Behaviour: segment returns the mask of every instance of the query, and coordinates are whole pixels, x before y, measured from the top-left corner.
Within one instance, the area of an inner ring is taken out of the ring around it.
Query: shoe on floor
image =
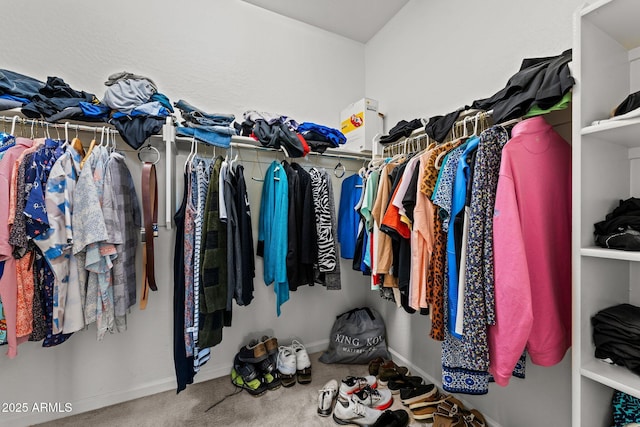
[[[253,364],[244,362],[239,359],[239,353],[234,357],[233,368],[237,374],[242,376],[243,380],[247,383],[259,378],[259,372]]]
[[[334,399],[337,395],[338,391],[338,383],[334,378],[324,385],[322,389],[319,390],[318,395],[318,414],[322,416],[328,416],[332,414],[333,408],[333,403]]]
[[[407,405],[411,410],[424,407],[432,407],[436,408],[445,403],[448,399],[453,397],[443,393],[437,392],[430,396],[422,398]],[[440,412],[445,413],[449,413],[448,411],[440,410]],[[455,411],[450,413],[452,414],[456,412]]]
[[[345,400],[339,398],[336,403],[333,414],[333,418],[336,423],[342,425],[349,425],[354,424],[362,426],[372,426],[378,419],[382,415],[382,411],[367,407],[351,399]]]
[[[388,389],[391,390],[392,394],[399,394],[401,389],[406,388],[414,388],[422,384],[423,380],[422,377],[416,376],[403,376],[396,380],[390,380],[387,384]]]
[[[438,413],[438,408],[435,406],[426,406],[422,407],[419,407],[415,409],[411,409],[412,415],[415,420],[421,421],[429,423],[434,423],[434,418],[436,413]]]
[[[277,357],[277,369],[280,375],[281,382],[284,387],[290,387],[296,384],[296,356],[294,350],[290,347],[280,345]]]
[[[366,377],[359,377],[349,376],[342,379],[339,390],[339,395],[345,399],[349,399],[351,395],[355,392],[359,391],[367,385],[374,389],[377,388],[377,382],[376,377],[371,375]]]
[[[402,410],[387,410],[383,412],[383,413],[371,427],[406,427],[409,422],[409,416],[406,411]]]
[[[420,385],[414,388],[406,388],[400,390],[400,395],[402,403],[407,406],[416,402],[426,399],[430,398],[438,393],[436,386],[432,384],[423,384],[425,385]]]
[[[389,381],[393,380],[397,380],[401,378],[410,374],[408,367],[399,366],[390,360],[379,366],[378,374],[378,378],[381,385],[386,385]]]
[[[432,427],[465,427],[465,423],[463,419],[458,415],[449,415],[436,412],[433,417]]]
[[[380,410],[384,410],[390,407],[394,401],[391,392],[388,390],[383,390],[373,389],[368,385],[360,390],[353,393],[351,399],[366,406]]]
[[[476,409],[472,409],[468,411],[463,411],[463,415],[464,421],[466,426],[473,427],[486,427],[487,425],[486,421],[483,415]],[[632,427],[639,424],[633,423],[626,426],[627,427]]]
[[[376,357],[370,361],[368,366],[369,374],[372,375],[376,376],[378,375],[379,367],[385,362],[383,358],[381,357]]]
[[[261,338],[261,342],[264,344],[268,354],[271,356],[277,354],[279,348],[277,339],[274,337],[269,337],[265,335]]]
[[[257,368],[263,373],[273,373],[276,369],[276,364],[277,362],[274,356],[268,355],[267,358],[256,364]]]
[[[231,380],[234,385],[243,389],[253,396],[256,397],[263,395],[267,391],[267,387],[263,384],[261,380],[257,378],[251,381],[246,382],[240,374],[234,369],[232,369],[231,374]]]
[[[311,372],[311,363],[306,349],[303,344],[296,340],[293,340],[291,347],[295,351],[296,361],[297,379],[298,383],[303,384],[308,384],[312,381]]]
[[[272,371],[274,372],[267,372],[263,374],[263,382],[266,386],[268,390],[275,390],[279,388],[282,384],[281,380],[277,371]]]
[[[268,358],[267,350],[264,343],[258,341],[254,339],[255,340],[251,340],[249,344],[241,348],[238,354],[241,361],[249,363],[259,363]]]

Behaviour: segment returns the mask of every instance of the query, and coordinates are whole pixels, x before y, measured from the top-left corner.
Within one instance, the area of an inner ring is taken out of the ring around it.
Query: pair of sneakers
[[[293,340],[291,346],[280,346],[278,350],[276,366],[283,386],[288,387],[295,385],[296,381],[301,384],[308,384],[312,381],[311,370],[311,364],[308,353],[303,344],[296,340]]]
[[[378,383],[375,376],[371,376],[361,377],[349,376],[342,379],[339,390],[339,395],[342,400],[351,400],[377,410],[383,411],[392,405],[393,401],[393,397],[391,391],[386,389],[382,390],[378,389]]]

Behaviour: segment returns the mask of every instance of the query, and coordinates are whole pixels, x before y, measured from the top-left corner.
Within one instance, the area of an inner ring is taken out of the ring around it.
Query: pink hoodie
[[[548,366],[559,363],[570,346],[571,334],[571,146],[547,124],[543,117],[535,117],[517,124],[512,131],[512,138],[503,149],[494,216],[494,249],[496,324],[489,327],[490,372],[499,385],[506,386],[522,352],[526,348],[534,364]]]

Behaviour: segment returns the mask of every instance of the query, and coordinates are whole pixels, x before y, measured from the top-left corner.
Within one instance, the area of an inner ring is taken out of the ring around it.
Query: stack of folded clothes
[[[303,137],[309,146],[311,151],[322,153],[328,148],[337,148],[347,142],[345,135],[340,130],[309,122],[304,122],[298,126],[297,130]]]
[[[633,251],[640,251],[640,199],[632,197],[625,200],[620,200],[619,205],[611,212],[606,215],[605,220],[594,224],[595,232],[595,243],[599,246],[606,248]]]
[[[257,140],[264,146],[276,149],[283,149],[289,158],[305,157],[310,151],[322,153],[328,148],[337,148],[341,145],[346,143],[346,137],[339,130],[310,122],[298,124],[292,117],[264,112],[249,110],[243,114],[244,121],[240,124],[236,123],[235,127],[240,135],[249,136]]]
[[[50,122],[55,122],[65,119],[72,119],[86,121],[101,121],[108,110],[101,108],[99,101],[95,95],[90,93],[73,89],[60,77],[48,77],[46,84],[31,77],[8,70],[0,69],[0,110],[6,110],[16,108],[22,108],[22,113],[29,118],[41,118]]]
[[[44,83],[31,77],[27,76],[8,70],[0,69],[0,111],[8,110],[15,108],[19,108],[29,103],[32,98],[39,93],[39,90],[44,87]]]
[[[195,107],[182,99],[175,103],[175,107],[180,110],[183,121],[180,126],[176,128],[176,134],[180,136],[185,136],[192,137],[204,143],[224,148],[229,148],[231,140],[231,136],[236,134],[236,130],[232,127],[232,123],[236,117],[232,114],[208,113]]]
[[[52,122],[56,122],[65,119],[71,119],[87,121],[102,121],[106,114],[107,110],[100,107],[100,102],[94,94],[82,91],[73,90],[62,78],[56,77],[48,77],[47,82],[31,99],[31,102],[22,107],[22,113],[29,118],[43,118],[47,121]]]
[[[149,136],[156,134],[160,132],[167,116],[173,112],[173,107],[166,96],[158,92],[157,85],[149,78],[124,71],[110,75],[105,83],[107,87],[103,100],[104,105],[111,113],[108,121],[116,127],[125,142],[135,149],[139,148]]]
[[[595,345],[595,357],[609,363],[627,367],[633,372],[640,375],[640,307],[629,304],[621,304],[602,310],[592,317],[593,337]]]

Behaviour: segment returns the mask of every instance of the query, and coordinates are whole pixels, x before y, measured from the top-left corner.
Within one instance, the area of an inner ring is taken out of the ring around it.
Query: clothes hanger
[[[117,141],[116,136],[118,135],[118,131],[114,129],[113,132],[111,144],[111,148],[110,153],[115,153],[117,149]],[[159,152],[158,151],[158,156],[160,156]]]
[[[97,136],[97,131],[94,127],[94,138],[93,138],[87,151],[80,163],[80,167],[81,169],[85,166],[84,165],[92,153],[95,146],[96,146],[97,142],[96,140]]]
[[[264,174],[261,167],[261,163],[259,157],[259,153],[260,149],[256,150],[256,162],[258,166],[261,178],[257,178],[253,176],[253,172],[255,171],[255,166],[252,170],[252,174],[251,179],[254,181],[260,182],[264,182]]]
[[[12,120],[11,135],[15,136],[15,131],[16,123],[18,119],[18,116],[14,116]]]
[[[79,127],[77,124],[75,127],[76,129],[75,136],[72,141],[72,145],[75,150],[79,153],[81,157],[85,157],[85,151],[82,144],[81,140],[79,138],[78,133]]]
[[[197,143],[195,139],[195,136],[193,136],[191,142],[191,149],[189,154],[185,162],[184,168],[184,172],[187,173],[187,168],[190,168],[192,159],[194,158],[197,152]]]
[[[65,146],[68,145],[69,139],[68,126],[69,128],[69,122],[65,122],[64,126],[65,132],[65,142],[63,143],[63,147],[67,147]]]

